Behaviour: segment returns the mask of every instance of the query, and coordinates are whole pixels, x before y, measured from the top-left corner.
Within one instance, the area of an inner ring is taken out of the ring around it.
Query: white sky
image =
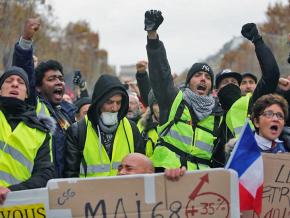
[[[265,11],[268,5],[277,2],[287,3],[287,0],[84,0],[80,1],[74,0],[48,0],[53,6],[54,10],[54,14],[57,18],[57,22],[63,26],[71,21],[84,20],[89,22],[93,30],[99,32],[100,38],[100,48],[106,49],[109,53],[109,64],[114,65],[127,65],[134,64],[141,59],[147,59],[146,51],[145,47],[146,43],[146,33],[144,30],[144,14],[147,9],[158,9],[162,11],[164,17],[164,21],[158,30],[160,38],[164,43],[167,50],[167,54],[172,71],[179,73],[190,66],[195,62],[215,53],[228,41],[234,36],[239,36],[242,25],[248,22],[260,23],[266,21]]]

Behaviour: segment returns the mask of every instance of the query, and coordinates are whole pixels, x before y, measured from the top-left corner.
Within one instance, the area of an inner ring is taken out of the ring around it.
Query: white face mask
[[[102,112],[100,117],[102,120],[102,122],[106,125],[110,125],[108,126],[114,125],[118,123],[118,112],[113,113],[111,112]]]

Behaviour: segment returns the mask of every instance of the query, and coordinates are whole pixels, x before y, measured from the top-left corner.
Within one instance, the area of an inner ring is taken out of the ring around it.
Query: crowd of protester
[[[40,26],[39,19],[27,19],[22,35],[15,45],[12,66],[4,71],[0,79],[0,203],[3,203],[8,192],[13,191],[45,187],[48,180],[54,178],[88,177],[109,176],[145,173],[164,172],[168,179],[176,180],[187,171],[200,170],[209,168],[224,167],[245,123],[249,121],[260,151],[270,153],[289,152],[290,148],[289,112],[290,78],[280,78],[279,68],[272,52],[264,42],[255,23],[249,23],[242,26],[241,34],[253,43],[261,71],[261,79],[257,78],[255,74],[246,70],[242,73],[229,69],[224,69],[215,75],[208,63],[193,63],[183,84],[176,86],[167,58],[165,47],[157,32],[164,19],[160,11],[151,10],[145,13],[145,30],[147,34],[147,48],[148,61],[139,61],[136,65],[136,83],[130,81],[123,84],[116,76],[102,75],[96,82],[90,98],[86,82],[79,70],[74,71],[73,81],[76,91],[75,100],[65,93],[65,85],[63,67],[57,60],[48,60],[37,63],[33,51],[33,39]]]

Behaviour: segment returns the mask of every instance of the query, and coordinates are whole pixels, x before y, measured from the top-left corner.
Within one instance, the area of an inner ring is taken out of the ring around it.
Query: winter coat
[[[128,110],[129,102],[129,98],[125,88],[117,78],[113,76],[107,75],[102,75],[97,82],[94,89],[92,97],[92,103],[89,108],[87,116],[89,121],[91,122],[96,134],[100,137],[98,133],[97,128],[99,121],[101,112],[100,109],[103,104],[111,97],[116,94],[121,94],[122,96],[121,108],[118,112],[118,121],[122,120],[126,115]],[[68,132],[66,144],[65,162],[64,177],[78,177],[79,175],[80,163],[84,161],[83,155],[83,151],[86,138],[86,134],[87,128],[86,123],[83,118],[82,120],[76,123],[69,127]],[[132,129],[134,141],[134,152],[145,153],[142,138],[136,125],[136,124],[129,120]],[[113,148],[111,146],[109,151],[107,151],[108,156],[111,158]],[[95,142],[96,146],[97,146],[99,142]]]

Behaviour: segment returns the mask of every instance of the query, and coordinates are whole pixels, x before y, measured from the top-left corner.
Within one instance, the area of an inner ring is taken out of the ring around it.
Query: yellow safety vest
[[[148,130],[150,131],[145,132],[144,129],[143,125],[141,125],[140,119],[137,125],[138,128],[142,137],[146,142],[145,149],[145,153],[147,157],[151,157],[155,148],[158,138],[158,134],[155,128]]]
[[[35,128],[31,128],[27,126],[24,122],[20,122],[14,130],[12,131],[10,126],[1,110],[0,113],[0,186],[8,187],[12,185],[18,184],[30,178],[34,165],[34,160],[36,156],[39,149],[43,143],[46,137],[46,133]]]
[[[83,155],[87,166],[86,177],[107,176],[113,176],[117,175],[117,170],[123,158],[128,154],[134,152],[134,141],[132,129],[130,123],[127,118],[123,118],[120,122],[115,135],[113,143],[113,148],[111,161],[105,149],[104,145],[101,144],[101,141],[91,123],[87,118],[87,116],[85,116],[86,123],[87,127],[85,144],[84,146]],[[81,162],[80,171],[80,177],[85,177],[84,167]]]
[[[253,130],[254,130],[254,126],[250,120],[250,115],[248,114],[249,104],[252,95],[253,94],[249,93],[245,96],[240,97],[237,101],[235,101],[234,103],[231,107],[226,116],[226,123],[231,132],[234,136],[236,138],[238,138],[241,132],[241,131],[247,120],[249,120],[250,125]]]
[[[39,100],[39,98],[37,98],[36,113],[38,115],[45,115],[50,117],[50,113],[48,109],[44,103]]]
[[[211,115],[204,119],[198,122],[196,126],[192,125],[192,118],[189,109],[183,102],[183,94],[180,90],[174,101],[171,108],[168,121],[163,125],[158,127],[159,138],[152,157],[153,165],[156,167],[171,168],[177,168],[183,165],[182,160],[186,159],[187,169],[190,170],[194,170],[209,167],[214,147],[214,142],[216,138],[215,133],[221,121],[221,117]],[[176,119],[177,113],[181,113],[180,117]],[[180,109],[181,105],[185,106],[180,110]]]

